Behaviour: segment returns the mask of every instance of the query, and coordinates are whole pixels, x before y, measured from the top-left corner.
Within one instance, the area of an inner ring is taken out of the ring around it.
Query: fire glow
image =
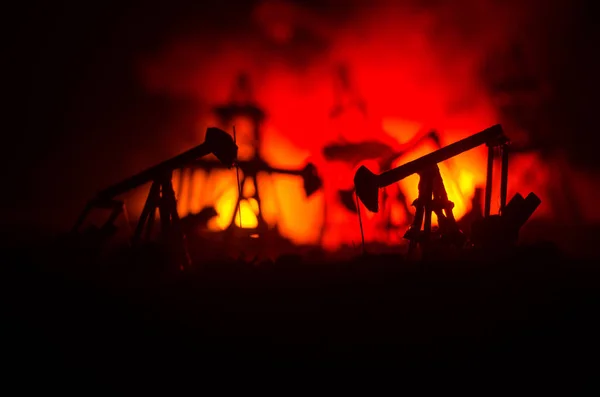
[[[197,213],[206,206],[213,206],[219,214],[206,225],[212,231],[225,230],[233,221],[239,228],[255,228],[259,211],[269,227],[277,226],[279,233],[297,244],[319,244],[331,250],[360,240],[357,217],[342,206],[337,195],[340,190],[351,188],[354,173],[359,165],[325,161],[321,149],[330,142],[379,140],[397,148],[423,128],[435,128],[440,134],[444,146],[496,123],[498,116],[487,93],[481,86],[478,70],[484,58],[483,49],[498,47],[508,36],[517,16],[486,10],[487,18],[473,24],[479,34],[461,38],[458,32],[446,31],[436,13],[413,10],[387,2],[363,9],[360,16],[337,24],[331,24],[306,10],[283,2],[265,2],[255,12],[256,31],[219,41],[219,51],[209,51],[215,44],[182,37],[176,38],[161,52],[142,61],[141,76],[149,91],[196,98],[200,103],[217,104],[226,102],[237,73],[248,72],[252,80],[256,102],[267,112],[267,121],[261,125],[263,139],[259,142],[248,141],[249,127],[247,120],[236,120],[240,160],[250,158],[256,149],[271,166],[299,169],[309,160],[315,164],[324,183],[323,189],[309,198],[305,198],[300,177],[258,174],[256,181],[248,180],[240,189],[244,197],[238,213],[234,213],[238,192],[236,170],[183,170],[184,176],[173,175],[180,216]],[[470,211],[475,189],[485,184],[485,149],[478,148],[439,165],[457,220]],[[380,226],[387,221],[400,228],[407,227],[413,217],[398,203],[392,203],[387,214],[372,214],[363,209],[366,240],[388,242],[392,236]],[[294,32],[307,32],[327,47],[327,51],[307,51],[302,67],[287,58],[287,54],[294,51]],[[351,70],[353,91],[335,95],[335,69],[342,62]],[[232,125],[220,125],[207,108],[199,105],[197,130],[199,142],[207,126],[217,126],[232,132]],[[418,177],[414,175],[387,189],[402,189],[408,207],[417,196]],[[430,142],[426,142],[395,160],[394,167],[437,149]],[[346,106],[340,117],[330,118],[330,109],[340,101]],[[365,101],[368,111],[362,114],[351,102],[358,96]],[[283,8],[285,18],[269,18],[273,10]],[[249,196],[258,188],[261,196],[261,205]],[[367,162],[370,170],[381,172],[373,162]],[[519,188],[511,183],[510,191]],[[430,33],[441,28],[441,33]]]

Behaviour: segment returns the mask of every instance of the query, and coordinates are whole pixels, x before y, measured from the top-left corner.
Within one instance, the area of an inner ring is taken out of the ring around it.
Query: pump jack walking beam
[[[383,188],[400,181],[431,166],[449,159],[483,144],[488,145],[488,180],[485,185],[491,185],[491,171],[493,164],[493,148],[499,146],[506,147],[508,143],[508,139],[504,135],[502,127],[498,124],[478,133],[400,166],[376,175],[363,165],[357,171],[354,178],[354,182],[357,194],[362,203],[372,212],[378,212],[378,189]],[[490,200],[491,198],[491,186],[485,188],[490,189]],[[486,196],[486,204],[489,208],[488,200]],[[506,191],[506,187],[504,186],[501,191]],[[506,180],[502,180],[503,185],[506,184]],[[508,164],[506,153],[506,161],[504,165]],[[504,171],[502,175],[508,175]]]

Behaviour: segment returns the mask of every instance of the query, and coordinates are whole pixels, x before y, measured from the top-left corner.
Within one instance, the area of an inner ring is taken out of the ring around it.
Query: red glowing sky
[[[267,1],[259,4],[247,18],[253,23],[246,30],[222,35],[188,36],[182,35],[167,41],[160,51],[148,55],[140,61],[140,75],[145,86],[151,93],[165,93],[174,97],[193,97],[206,104],[226,101],[237,72],[248,71],[252,78],[257,100],[269,113],[270,121],[292,144],[316,153],[327,142],[339,136],[352,140],[372,138],[381,132],[382,120],[386,118],[400,119],[423,126],[471,133],[498,121],[498,115],[483,80],[483,66],[493,53],[505,51],[511,42],[522,37],[524,28],[534,20],[530,8],[516,2],[479,1],[437,2],[427,7],[416,7],[408,2],[386,1],[356,2],[341,15],[331,12],[321,12],[282,1]],[[349,65],[355,86],[368,104],[369,120],[351,119],[346,124],[332,123],[327,116],[334,103],[334,71],[339,62]],[[301,63],[290,53],[304,53]],[[313,42],[302,42],[302,35],[312,38]],[[199,119],[203,118],[203,110],[199,105]],[[454,140],[458,136],[452,134],[445,139]]]
[[[205,5],[186,8],[170,1],[168,6],[147,3],[126,7],[104,2],[90,15],[79,5],[65,9],[50,5],[29,9],[17,34],[25,41],[13,58],[27,61],[26,91],[29,131],[14,138],[19,141],[7,146],[6,164],[22,163],[22,153],[34,153],[27,176],[15,176],[11,183],[20,194],[10,200],[12,222],[51,220],[62,227],[69,224],[86,200],[99,189],[198,144],[201,138],[187,133],[196,121],[201,132],[209,122],[208,113],[213,103],[225,101],[238,71],[250,71],[258,100],[270,114],[269,125],[290,145],[316,157],[324,143],[339,137],[358,140],[378,134],[383,126],[395,125],[388,118],[404,120],[412,131],[422,124],[444,130],[454,129],[467,134],[498,120],[494,104],[483,83],[482,65],[489,53],[504,52],[514,35],[525,42],[538,76],[543,76],[548,64],[543,53],[574,48],[559,40],[565,31],[569,10],[558,2],[522,1],[331,1],[305,2],[302,9],[284,2],[251,2],[240,7]],[[333,104],[334,72],[339,62],[348,62],[356,86],[368,105],[369,119],[351,118],[333,123],[327,118]],[[570,58],[553,56],[563,63]],[[449,141],[454,138],[448,133],[443,137]],[[137,81],[131,79],[132,68]]]
[[[249,23],[231,31],[203,35],[183,34],[171,36],[160,49],[141,58],[138,67],[139,75],[148,92],[176,98],[192,98],[198,102],[198,126],[199,136],[211,123],[210,106],[226,102],[238,73],[248,72],[252,80],[256,99],[268,113],[264,146],[272,153],[268,158],[275,165],[299,165],[307,156],[318,165],[327,185],[338,184],[337,188],[349,188],[353,172],[325,164],[319,153],[325,144],[341,139],[356,141],[378,139],[405,141],[420,128],[434,128],[442,133],[442,144],[447,144],[501,121],[494,98],[488,89],[490,76],[498,78],[511,71],[508,63],[489,66],[494,57],[507,52],[515,42],[539,52],[544,48],[536,45],[543,31],[532,3],[487,1],[439,1],[422,7],[410,2],[386,1],[354,2],[341,13],[330,8],[318,9],[279,0],[259,2],[247,15]],[[365,118],[356,110],[340,119],[330,120],[329,114],[335,102],[336,69],[341,64],[348,65],[354,87],[367,104],[369,117]],[[475,184],[483,183],[484,158],[481,153],[472,153],[462,158],[461,168],[468,169]],[[536,74],[543,77],[543,72],[535,62],[537,54],[529,53],[521,67],[537,68]],[[519,131],[507,131],[514,139]],[[468,196],[474,187],[470,186],[464,193]],[[180,150],[193,143],[181,143]],[[174,147],[178,138],[173,135]]]

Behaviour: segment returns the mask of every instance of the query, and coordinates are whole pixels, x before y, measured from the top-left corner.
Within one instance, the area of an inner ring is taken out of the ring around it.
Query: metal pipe
[[[501,174],[500,197],[500,213],[503,214],[504,209],[506,206],[507,196],[508,174],[509,149],[509,144],[505,143],[501,147],[502,153],[501,162],[502,160],[501,167]]]
[[[485,193],[484,212],[484,217],[489,217],[491,210],[492,183],[493,175],[494,151],[494,147],[490,145],[488,148],[487,166],[486,185]]]
[[[201,157],[203,157],[211,153],[215,153],[218,156],[223,153],[227,157],[237,151],[237,147],[234,143],[230,135],[223,131],[216,128],[208,128],[205,142],[189,150],[163,162],[109,187],[98,193],[98,197],[105,198],[111,198],[138,187],[165,175],[171,175],[172,171],[185,166],[189,163]]]
[[[143,185],[155,179],[161,174],[169,174],[172,170],[185,165],[187,163],[199,157],[207,156],[211,151],[209,147],[206,143],[204,143],[190,150],[150,168],[105,189],[97,195],[101,197],[113,197]]]

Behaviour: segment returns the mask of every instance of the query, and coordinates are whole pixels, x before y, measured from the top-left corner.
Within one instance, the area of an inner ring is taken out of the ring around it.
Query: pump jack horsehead
[[[205,142],[187,151],[124,180],[101,191],[88,204],[76,223],[72,231],[77,232],[92,209],[96,208],[111,209],[112,214],[101,230],[109,233],[115,229],[113,223],[119,215],[124,212],[124,203],[114,198],[147,183],[152,182],[148,195],[133,236],[132,242],[134,246],[140,243],[144,229],[148,238],[153,227],[157,207],[159,211],[161,226],[161,238],[169,248],[175,247],[176,258],[180,266],[189,266],[190,260],[185,242],[185,237],[181,228],[177,207],[176,199],[172,184],[172,176],[173,170],[181,168],[197,159],[213,153],[224,166],[231,168],[237,160],[238,148],[229,134],[218,128],[207,128]]]
[[[419,195],[413,204],[416,208],[414,220],[404,237],[410,241],[409,253],[419,244],[426,255],[431,239],[431,217],[434,212],[438,219],[440,240],[459,246],[464,246],[466,239],[456,223],[452,211],[454,205],[448,198],[437,164],[483,144],[488,145],[487,174],[483,222],[478,229],[484,235],[473,239],[479,245],[489,247],[495,244],[489,240],[494,240],[502,245],[516,242],[517,232],[541,202],[535,194],[530,193],[525,200],[518,192],[508,204],[506,204],[508,171],[508,149],[509,141],[500,125],[495,125],[485,130],[400,166],[376,175],[362,165],[355,174],[354,182],[358,199],[372,212],[378,212],[378,191],[411,175],[418,174],[420,178],[418,187]],[[497,147],[501,148],[502,160],[500,195],[500,215],[490,216],[494,151]],[[496,228],[494,233],[490,228]]]

